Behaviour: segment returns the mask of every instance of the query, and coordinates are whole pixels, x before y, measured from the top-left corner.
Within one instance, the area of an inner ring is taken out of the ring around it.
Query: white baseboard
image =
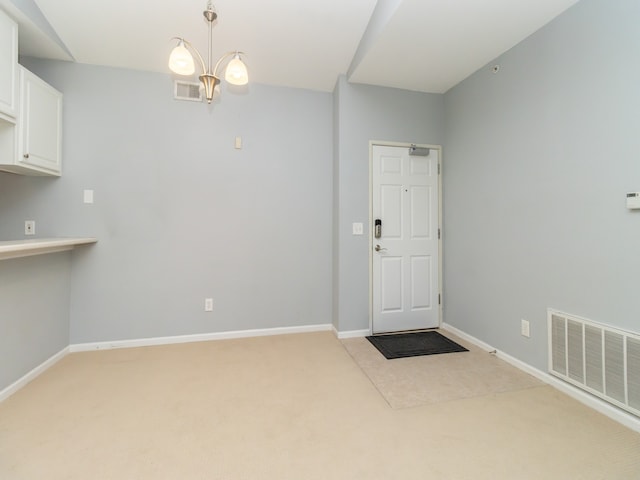
[[[272,328],[177,336],[79,344],[70,345],[48,359],[9,386],[0,391],[0,403],[12,395],[63,358],[69,353],[98,350],[184,343],[228,339],[326,331],[333,331],[338,339],[361,337],[369,335],[369,330],[337,331],[332,324],[321,324],[308,326]],[[524,371],[610,418],[635,431],[640,432],[640,418],[623,411],[608,403],[520,360],[496,349],[474,337],[446,323],[442,323],[441,328],[487,351],[495,351],[497,357]]]
[[[368,329],[360,330],[343,331],[339,331],[333,326],[332,326],[335,336],[339,339],[355,338],[360,337],[365,337],[370,335],[370,331]]]
[[[266,336],[327,331],[331,331],[333,327],[331,324],[314,325],[293,327],[280,327],[264,329],[243,330],[211,333],[138,339],[88,343],[73,344],[69,346],[70,352],[81,352],[99,350],[140,347],[197,342],[228,339]]]
[[[463,339],[472,343],[478,347],[486,351],[491,352],[495,350],[494,348],[478,339],[456,328],[449,324],[442,322],[441,327],[444,330],[448,331],[453,334]]]
[[[65,348],[40,364],[22,377],[7,387],[0,391],[0,402],[2,402],[22,388],[66,356],[69,352],[69,347],[65,347]]]
[[[212,333],[166,337],[161,337],[116,341],[75,344],[70,345],[53,356],[4,389],[0,391],[0,403],[22,388],[31,381],[51,367],[69,353],[125,348],[162,345],[183,343],[229,339],[278,335],[327,331],[332,331],[333,327],[331,324],[314,325],[293,327],[283,327]]]
[[[495,352],[496,356],[519,369],[535,377],[589,407],[617,422],[637,432],[640,432],[640,418],[624,411],[584,391],[577,388],[546,372],[540,370],[518,359],[496,349],[474,337],[444,322],[441,328],[489,352]]]

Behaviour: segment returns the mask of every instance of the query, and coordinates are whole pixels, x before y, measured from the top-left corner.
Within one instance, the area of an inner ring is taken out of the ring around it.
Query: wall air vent
[[[202,101],[202,94],[200,88],[200,83],[175,80],[174,87],[174,99],[178,100],[182,100],[200,102]]]
[[[550,373],[635,415],[640,416],[640,335],[618,329],[550,309],[548,315],[549,349],[549,369]]]

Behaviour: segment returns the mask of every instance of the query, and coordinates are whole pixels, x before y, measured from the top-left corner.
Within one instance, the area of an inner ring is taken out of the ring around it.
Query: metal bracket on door
[[[429,156],[430,152],[430,148],[424,147],[419,147],[414,144],[412,144],[409,148],[409,155],[412,156]]]
[[[381,230],[382,224],[381,219],[375,219],[374,226],[374,237],[377,239],[381,238]]]

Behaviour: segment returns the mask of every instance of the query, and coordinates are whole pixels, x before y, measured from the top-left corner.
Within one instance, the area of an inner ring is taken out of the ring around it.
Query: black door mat
[[[455,342],[435,331],[422,331],[422,332],[369,336],[365,337],[388,359],[392,359],[437,354],[469,351]]]

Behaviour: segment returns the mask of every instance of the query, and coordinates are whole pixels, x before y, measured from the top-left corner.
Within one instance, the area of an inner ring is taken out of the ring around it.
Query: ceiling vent
[[[200,102],[202,101],[202,94],[200,88],[200,83],[189,82],[177,80],[175,80],[174,87],[174,99],[178,100],[182,100]]]

